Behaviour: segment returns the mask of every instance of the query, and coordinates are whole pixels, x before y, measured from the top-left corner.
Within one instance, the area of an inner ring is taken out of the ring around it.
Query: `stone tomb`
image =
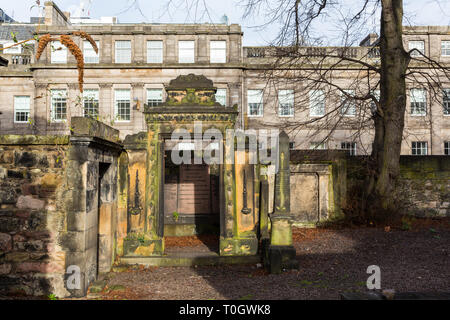
[[[171,158],[171,151],[175,148],[181,148],[183,153],[194,155],[193,146],[198,139],[195,135],[199,133],[195,126],[201,123],[200,136],[210,129],[221,131],[222,139],[213,143],[222,152],[224,157],[235,157],[239,151],[231,150],[226,141],[226,129],[234,129],[238,113],[236,108],[226,108],[215,101],[216,89],[211,81],[202,76],[191,75],[181,76],[171,82],[166,88],[168,99],[163,105],[156,107],[146,107],[145,114],[149,133],[127,137],[125,144],[130,160],[134,163],[129,164],[130,189],[142,190],[141,194],[129,192],[130,198],[128,202],[134,204],[137,196],[141,203],[134,206],[141,208],[138,212],[130,211],[133,216],[129,219],[132,223],[124,243],[124,255],[128,262],[132,262],[134,258],[160,256],[164,254],[164,235],[184,235],[202,232],[216,232],[220,234],[219,255],[224,256],[253,256],[257,254],[258,247],[259,195],[255,192],[259,187],[259,179],[255,173],[256,166],[247,164],[207,164],[203,161],[187,164],[174,164]],[[173,141],[172,134],[181,128],[190,135],[187,140]],[[144,170],[145,175],[138,179],[132,178],[141,175],[136,172]],[[244,183],[249,191],[244,192],[247,199],[243,202],[244,190]],[[244,205],[248,208],[243,213]]]

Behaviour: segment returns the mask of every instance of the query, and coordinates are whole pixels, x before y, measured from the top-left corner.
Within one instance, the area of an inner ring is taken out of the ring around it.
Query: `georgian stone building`
[[[302,84],[269,86],[262,72],[271,60],[269,48],[242,47],[243,34],[239,25],[183,24],[71,24],[69,19],[53,2],[47,2],[43,25],[16,23],[4,23],[0,25],[1,45],[11,44],[10,33],[15,32],[19,40],[33,38],[33,33],[57,35],[80,30],[88,32],[98,44],[99,50],[98,56],[87,41],[76,40],[85,57],[84,92],[81,96],[78,87],[78,74],[75,58],[56,42],[48,47],[38,62],[31,49],[18,47],[5,50],[1,55],[10,61],[9,67],[0,71],[0,134],[53,134],[69,132],[71,116],[90,115],[119,130],[121,137],[147,130],[142,112],[145,104],[155,106],[166,100],[165,85],[180,75],[197,74],[212,80],[217,89],[216,100],[228,107],[237,106],[239,113],[237,126],[243,128],[256,128],[272,126],[296,128],[288,131],[293,149],[349,149],[352,154],[370,154],[372,134],[370,127],[363,130],[344,124],[338,125],[332,130],[312,130],[310,126],[296,127],[295,123],[301,123],[321,117],[339,103],[339,93],[332,93],[317,100],[302,90]],[[449,153],[450,130],[450,99],[441,92],[435,96],[425,90],[413,88],[409,91],[403,154],[426,154],[441,155]],[[444,65],[450,64],[450,27],[405,27],[405,47],[418,49]],[[360,47],[351,47],[346,54],[356,59],[365,59],[376,64],[377,53],[367,54],[376,42],[377,36],[372,34],[362,41]],[[357,73],[344,71],[335,78],[342,87],[351,82]],[[307,48],[312,54],[328,48]],[[352,121],[352,113],[346,119]]]
[[[272,48],[244,48],[239,25],[72,24],[53,2],[46,2],[44,24],[0,23],[0,44],[7,48],[11,44],[10,32],[15,32],[18,41],[33,38],[34,32],[56,36],[82,30],[92,36],[100,50],[97,55],[88,42],[73,38],[84,53],[84,90],[81,95],[76,60],[57,41],[48,46],[37,62],[34,47],[6,49],[1,55],[0,66],[0,294],[23,292],[34,295],[83,296],[100,273],[109,272],[113,265],[132,264],[185,266],[207,264],[263,262],[270,271],[277,273],[297,265],[292,239],[291,222],[312,225],[342,215],[355,186],[360,188],[363,157],[349,157],[345,151],[313,152],[288,149],[346,149],[357,155],[370,151],[371,126],[358,127],[360,104],[341,103],[339,94],[308,92],[306,84],[280,80],[275,83],[268,82],[264,72],[275,57]],[[423,215],[449,216],[449,160],[444,156],[425,157],[403,157],[401,161],[404,187],[399,188],[399,198],[409,200],[407,211]],[[440,93],[433,101],[426,92],[412,85],[414,100],[409,107],[403,153],[448,155],[450,123],[448,100]],[[444,65],[450,62],[448,47],[450,31],[442,27],[406,28],[405,44],[423,50]],[[258,163],[251,163],[250,137],[244,148],[234,148],[239,143],[235,136],[225,134],[234,128],[254,129],[271,127],[285,129],[277,137],[278,153],[264,145],[255,152]],[[208,251],[190,252],[188,256],[165,245],[167,237],[210,233],[216,240],[208,245]],[[375,36],[370,34],[359,47],[350,48],[342,54],[376,63]],[[345,65],[336,78],[340,85],[350,87],[358,70]],[[177,163],[172,156],[174,150],[200,157],[200,162]],[[210,150],[222,154],[225,162],[210,163],[203,158]],[[328,120],[319,127],[313,122],[297,128],[291,125],[313,119]],[[343,48],[301,48],[315,59],[316,52]],[[329,111],[346,106],[340,123]],[[178,128],[187,134],[181,139],[173,139],[172,134]],[[204,138],[212,129],[221,135]],[[195,125],[200,121],[202,125],[198,133]],[[330,125],[336,128],[327,134]]]

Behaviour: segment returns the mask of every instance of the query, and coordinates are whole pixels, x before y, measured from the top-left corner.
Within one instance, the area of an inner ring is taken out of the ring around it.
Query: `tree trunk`
[[[374,166],[368,185],[366,205],[363,206],[363,210],[372,212],[371,216],[379,214],[379,210],[392,210],[395,205],[393,201],[393,192],[399,172],[399,164],[404,125],[404,121],[406,105],[406,87],[405,76],[410,59],[408,54],[403,47],[402,34],[403,5],[402,0],[381,0],[382,4],[380,46],[381,64],[380,83],[380,107],[374,118],[375,132],[372,154],[372,162]]]

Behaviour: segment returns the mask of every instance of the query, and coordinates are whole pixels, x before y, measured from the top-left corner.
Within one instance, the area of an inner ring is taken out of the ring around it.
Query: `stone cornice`
[[[243,65],[239,63],[213,64],[204,63],[186,64],[173,63],[153,64],[148,64],[144,63],[140,64],[135,63],[129,64],[103,63],[97,64],[86,64],[84,70],[95,69],[128,69],[126,70],[135,69],[202,69],[242,69]],[[59,65],[51,64],[34,64],[30,66],[30,70],[47,69],[77,69],[76,64],[57,64]]]
[[[118,154],[123,151],[123,145],[120,143],[115,143],[101,138],[85,136],[71,136],[70,139],[70,144],[75,145],[79,145],[87,147],[92,147]]]
[[[77,83],[68,83],[67,85],[69,89],[74,90],[78,89],[79,88],[79,84]]]
[[[111,83],[100,83],[98,84],[101,89],[107,88],[106,89],[114,87],[113,86],[113,84]]]
[[[217,122],[233,124],[235,123],[238,113],[235,109],[222,107],[193,107],[190,106],[186,107],[181,107],[147,108],[145,112],[144,112],[146,120],[148,124],[163,123],[192,123],[197,121],[208,122]]]
[[[135,83],[131,83],[131,87],[134,89],[135,88],[143,88],[145,84],[142,82],[133,82]]]
[[[47,83],[35,83],[35,88],[38,89],[45,89],[47,88],[49,84]]]

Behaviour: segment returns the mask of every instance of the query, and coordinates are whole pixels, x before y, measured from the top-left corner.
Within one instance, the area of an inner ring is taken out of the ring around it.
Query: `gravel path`
[[[156,268],[141,269],[109,274],[108,289],[115,286],[123,289],[103,293],[97,298],[106,299],[200,299],[204,300],[219,299],[253,300],[260,299],[338,299],[341,292],[366,292],[367,269],[368,265],[378,265],[381,269],[381,289],[394,289],[398,292],[410,291],[431,292],[450,292],[450,228],[446,225],[422,228],[414,231],[405,231],[395,230],[387,232],[383,229],[368,228],[335,230],[313,229],[296,229],[294,235],[295,245],[300,266],[299,270],[286,272],[280,275],[271,275],[253,265],[247,266]]]

